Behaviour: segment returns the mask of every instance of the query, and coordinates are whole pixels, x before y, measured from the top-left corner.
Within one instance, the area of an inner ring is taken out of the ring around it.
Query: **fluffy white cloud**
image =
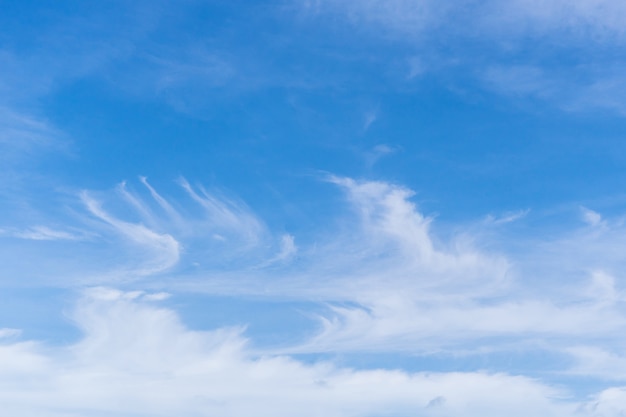
[[[189,330],[182,324],[174,311],[153,305],[147,294],[99,288],[87,291],[71,317],[85,334],[76,343],[58,348],[52,348],[30,342],[6,343],[0,346],[0,397],[4,413],[9,412],[22,416],[123,416],[136,415],[167,416],[172,415],[275,416],[351,416],[398,415],[475,416],[527,415],[570,416],[575,406],[558,398],[564,395],[554,389],[527,378],[502,374],[476,373],[411,373],[387,370],[357,370],[342,368],[327,362],[307,364],[285,356],[254,357],[248,350],[240,329],[222,329],[201,332]]]

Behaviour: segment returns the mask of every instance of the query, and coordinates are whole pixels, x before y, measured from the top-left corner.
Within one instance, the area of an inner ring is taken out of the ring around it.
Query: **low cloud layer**
[[[307,364],[285,356],[254,356],[247,349],[241,329],[233,328],[199,332],[187,329],[172,310],[155,305],[149,295],[140,292],[128,293],[97,287],[82,296],[71,317],[84,334],[76,343],[58,348],[51,348],[38,343],[5,341],[0,347],[0,384],[4,387],[0,396],[4,411],[23,416],[55,416],[203,415],[246,416],[252,414],[264,416],[364,416],[384,414],[403,415],[472,416],[528,415],[559,416],[572,415],[577,405],[569,403],[561,392],[528,378],[489,373],[410,373],[402,371],[373,370],[367,371],[339,367],[329,362]],[[611,398],[611,392],[605,392],[598,401],[604,407],[603,396]]]

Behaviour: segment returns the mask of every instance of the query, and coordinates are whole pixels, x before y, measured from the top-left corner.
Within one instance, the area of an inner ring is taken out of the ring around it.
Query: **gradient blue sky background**
[[[0,1],[0,416],[221,416],[324,417],[431,416],[622,416],[626,411],[626,255],[626,142],[626,3],[613,0],[475,0],[146,1]]]

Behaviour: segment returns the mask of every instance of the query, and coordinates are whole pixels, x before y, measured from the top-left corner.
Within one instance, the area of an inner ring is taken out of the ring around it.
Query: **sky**
[[[49,417],[269,416],[274,417],[615,417],[626,415],[626,143],[626,3],[615,0],[358,0],[0,1],[0,416]]]

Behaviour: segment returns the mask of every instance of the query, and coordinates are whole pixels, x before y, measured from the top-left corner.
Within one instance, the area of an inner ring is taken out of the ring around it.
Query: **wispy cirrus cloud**
[[[0,231],[0,234],[4,234],[22,239],[35,240],[43,240],[41,241],[50,240],[82,240],[87,238],[89,236],[71,231],[53,229],[46,226],[34,226],[24,230],[4,231]]]
[[[622,75],[623,64],[610,63],[599,69],[595,66],[583,65],[573,70],[569,68],[565,70],[557,68],[548,68],[535,65],[509,65],[493,66],[480,71],[483,83],[488,89],[516,100],[529,99],[545,101],[553,103],[564,111],[577,113],[590,111],[615,113],[622,116],[626,113],[626,80]]]
[[[332,12],[344,14],[349,21],[361,25],[376,25],[400,35],[417,36],[415,40],[434,31],[446,32],[451,35],[474,34],[481,28],[480,36],[509,35],[521,36],[536,35],[569,36],[571,40],[584,41],[621,41],[625,32],[620,22],[626,14],[626,8],[621,2],[613,0],[585,0],[573,3],[563,0],[523,0],[505,1],[497,0],[481,1],[465,0],[445,4],[431,0],[395,0],[387,1],[369,0],[357,3],[340,0],[319,0],[303,2],[305,8],[317,13]],[[464,26],[451,27],[449,24],[463,20]]]
[[[140,224],[136,224],[120,220],[112,216],[102,209],[98,202],[90,197],[87,193],[83,193],[81,197],[87,208],[94,216],[111,226],[116,231],[133,243],[139,246],[148,252],[148,261],[142,264],[140,268],[137,272],[141,275],[148,275],[169,269],[178,262],[180,255],[180,244],[175,238],[166,233],[158,233]]]
[[[418,35],[429,29],[435,28],[441,24],[449,13],[455,9],[454,5],[428,0],[396,0],[387,2],[376,0],[368,0],[356,3],[342,0],[318,0],[302,2],[308,11],[319,14],[330,13],[344,14],[351,22],[358,25],[367,24],[380,26],[403,34]]]
[[[147,199],[136,191],[129,191],[124,181],[116,189],[117,193],[127,205],[121,217],[112,214],[105,210],[97,199],[87,192],[81,193],[81,199],[90,214],[104,223],[123,241],[139,250],[144,261],[138,266],[130,269],[141,276],[147,276],[165,271],[177,266],[187,268],[193,262],[189,259],[198,256],[210,256],[205,260],[209,265],[235,258],[247,257],[250,252],[255,252],[263,240],[268,238],[265,226],[243,203],[207,192],[203,187],[193,187],[183,178],[179,178],[179,184],[189,200],[183,208],[177,208],[151,186],[145,177],[140,177],[140,181],[145,187],[149,195]],[[293,238],[283,236],[275,261],[284,260],[291,256],[294,252]],[[138,218],[140,222],[123,220],[124,217],[131,218]],[[97,226],[101,234],[106,235],[106,231]],[[251,265],[255,261],[249,260],[247,264]],[[180,261],[185,256],[185,262]]]
[[[60,132],[49,124],[38,119],[4,107],[0,109],[0,145],[10,150],[11,148],[24,149],[45,147],[49,146],[54,139],[59,137]]]
[[[608,227],[583,228],[574,236],[541,242],[537,248],[551,256],[540,256],[531,250],[525,255],[537,264],[531,268],[501,253],[482,250],[471,234],[472,227],[447,239],[440,238],[432,228],[433,218],[423,215],[411,200],[413,194],[409,189],[383,182],[360,181],[331,176],[329,181],[343,190],[355,216],[346,218],[345,228],[310,247],[296,248],[293,235],[283,235],[275,245],[275,251],[263,249],[272,239],[262,222],[244,205],[212,195],[201,188],[196,190],[185,180],[179,181],[190,200],[204,211],[200,217],[183,214],[190,208],[176,208],[142,178],[152,202],[123,187],[118,188],[119,194],[142,221],[138,223],[122,220],[105,211],[95,199],[84,193],[82,198],[90,214],[110,227],[121,239],[139,250],[144,260],[130,270],[146,278],[173,269],[182,271],[175,283],[163,276],[156,281],[180,290],[193,288],[207,293],[265,295],[330,302],[328,314],[320,317],[321,332],[302,344],[287,349],[310,352],[336,350],[410,350],[423,352],[440,349],[454,349],[457,345],[496,337],[507,343],[511,338],[521,340],[536,337],[562,339],[606,336],[619,331],[625,326],[616,280],[601,269],[613,270],[618,259],[607,256],[594,262],[585,253],[614,245],[620,233]],[[525,274],[553,274],[554,280],[540,292],[525,284]],[[577,280],[566,288],[561,287],[568,270],[576,274]],[[569,265],[562,262],[573,249],[581,251]],[[211,258],[199,263],[193,259],[210,248]],[[219,258],[239,260],[226,268]],[[297,265],[287,262],[297,253]],[[106,236],[106,229],[98,228],[99,235]],[[496,349],[500,342],[492,339],[491,344]],[[566,265],[561,271],[555,265]],[[429,343],[419,343],[425,337]]]
[[[17,184],[22,184],[34,175],[34,168],[42,156],[51,152],[69,154],[69,143],[66,135],[41,115],[8,106],[0,101],[0,162],[4,166],[0,176],[1,181],[0,192],[4,189],[19,188]]]
[[[513,343],[517,349],[546,350],[572,364],[586,352],[599,352],[619,345],[626,323],[624,291],[620,274],[623,223],[594,213],[594,220],[552,239],[535,236],[519,236],[529,242],[525,252],[507,253],[506,245],[497,252],[483,241],[509,223],[503,220],[495,231],[492,224],[477,223],[490,230],[485,236],[477,232],[475,223],[442,236],[434,218],[421,213],[413,200],[413,192],[405,187],[379,181],[364,181],[332,176],[328,181],[342,191],[351,210],[342,216],[339,229],[324,231],[313,245],[294,244],[297,237],[286,233],[276,238],[245,204],[223,198],[181,180],[182,200],[163,196],[143,178],[144,193],[122,186],[112,193],[83,193],[82,200],[88,213],[80,222],[93,234],[89,244],[108,247],[118,264],[107,263],[110,273],[103,273],[102,266],[81,269],[80,274],[96,277],[88,282],[115,283],[131,281],[175,293],[196,292],[215,295],[267,297],[273,299],[302,300],[319,304],[304,338],[263,349],[268,354],[290,354],[338,352],[407,352],[418,355],[430,355],[434,353],[470,355],[508,351]],[[607,368],[600,359],[595,374],[601,378]],[[578,367],[565,365],[559,372],[574,372]],[[95,195],[111,203],[108,211]],[[512,216],[520,223],[523,212]],[[111,204],[116,198],[125,205]],[[581,346],[581,350],[571,350],[570,346]]]
[[[622,2],[613,0],[584,0],[573,3],[563,0],[538,1],[534,0],[515,0],[510,2],[492,1],[486,3],[486,8],[494,18],[498,18],[502,30],[516,30],[540,36],[546,33],[566,35],[581,41],[595,41],[622,42],[626,33],[620,23],[626,15],[626,8]]]
[[[378,274],[385,276],[390,290],[394,291],[400,286],[415,293],[441,288],[454,292],[472,293],[475,289],[485,294],[502,285],[506,285],[508,265],[504,257],[485,254],[473,247],[470,236],[460,234],[447,241],[437,239],[431,228],[433,219],[422,214],[410,200],[413,195],[411,190],[385,182],[357,181],[347,178],[331,177],[331,181],[344,190],[347,198],[357,216],[353,232],[339,238],[344,251],[351,254],[352,266],[361,264],[371,279]]]
[[[119,2],[98,6],[12,5],[0,20],[7,28],[0,49],[0,195],[0,402],[5,413],[18,416],[243,415],[359,417],[371,415],[612,417],[624,414],[626,303],[624,217],[605,212],[588,197],[587,168],[596,185],[617,169],[586,158],[559,158],[554,168],[531,171],[535,179],[506,177],[520,161],[526,172],[559,151],[544,137],[569,136],[606,137],[625,112],[623,58],[625,6],[611,0],[510,0],[438,2],[431,0],[298,1],[257,5],[222,2]],[[559,195],[541,201],[531,186],[545,186],[544,175],[575,195],[566,218],[537,219]],[[430,212],[411,188],[383,180],[356,179],[365,172],[423,184],[430,202],[445,195],[443,215]],[[248,192],[249,202],[195,181],[220,176]],[[296,175],[319,167],[355,177],[328,176],[322,186],[297,183]],[[583,131],[562,129],[540,103],[565,111],[560,118],[587,126]],[[70,163],[38,157],[51,149],[68,151],[72,140],[79,155]],[[163,184],[156,176],[175,176],[182,166],[196,178]],[[467,168],[497,160],[479,179]],[[612,120],[603,126],[578,115],[587,112]],[[152,175],[114,184],[139,169]],[[533,106],[521,121],[514,112],[530,102]],[[519,211],[514,197],[529,194]]]
[[[238,202],[224,198],[219,198],[208,193],[202,186],[197,192],[184,178],[180,178],[179,182],[181,186],[193,200],[205,209],[206,213],[206,217],[210,222],[211,226],[219,233],[220,230],[234,232],[250,244],[254,245],[258,240],[263,231],[264,227],[256,217],[242,202]]]
[[[53,259],[47,274],[51,280],[58,274],[68,274],[85,282],[114,282],[138,279],[173,271],[177,269],[210,271],[231,264],[243,269],[273,264],[285,264],[298,251],[292,235],[271,236],[263,222],[242,202],[191,185],[184,179],[180,179],[178,200],[164,197],[153,188],[144,176],[139,181],[144,188],[141,192],[130,188],[125,181],[108,192],[81,192],[77,199],[65,196],[67,206],[60,217],[39,215],[35,209],[30,217],[39,218],[40,224],[18,227],[7,224],[0,229],[0,237],[8,243],[12,238],[32,242],[14,246],[11,251],[27,250],[30,245],[37,245],[40,251],[57,250],[73,252],[72,260],[65,263]],[[8,264],[19,261],[7,259]],[[52,244],[63,241],[63,246]],[[65,271],[66,266],[73,271]]]
[[[468,92],[466,87],[460,90],[450,84],[450,79],[459,78],[458,71],[478,82],[480,87],[516,100],[529,99],[545,102],[564,110],[577,112],[608,111],[624,116],[624,58],[620,51],[626,38],[622,23],[626,14],[626,8],[621,2],[612,0],[587,0],[574,3],[560,0],[539,1],[531,0],[499,1],[493,0],[483,2],[467,0],[444,4],[428,0],[406,0],[350,2],[339,0],[326,0],[314,2],[305,2],[303,7],[319,20],[328,19],[328,15],[341,16],[346,23],[379,42],[403,45],[416,52],[405,58],[409,81],[419,76],[440,79],[454,91]],[[475,47],[480,49],[480,54],[473,53]],[[447,45],[435,48],[431,45]]]

